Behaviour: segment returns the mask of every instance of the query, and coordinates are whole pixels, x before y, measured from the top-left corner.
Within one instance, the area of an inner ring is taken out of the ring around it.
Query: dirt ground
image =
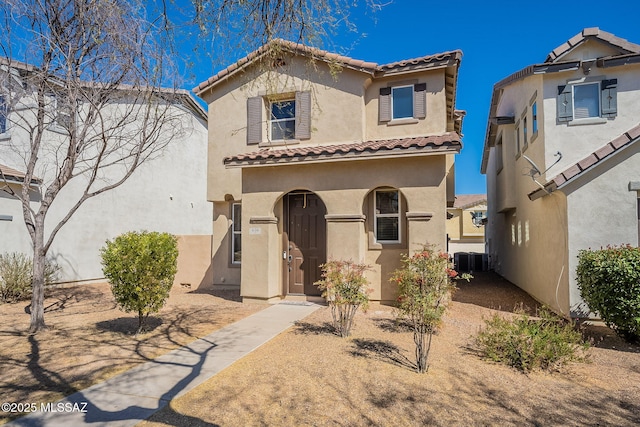
[[[482,361],[471,347],[472,336],[495,311],[509,317],[515,305],[522,302],[533,310],[537,303],[509,283],[493,275],[477,273],[472,283],[461,282],[439,333],[434,338],[427,374],[414,373],[412,333],[396,324],[390,307],[372,306],[368,312],[358,314],[351,338],[336,337],[329,324],[331,314],[326,306],[154,415],[140,426],[361,426],[483,425],[578,426],[628,426],[640,424],[640,347],[627,345],[604,326],[589,326],[585,332],[594,341],[589,364],[572,364],[555,373],[537,372],[526,375],[511,368]],[[106,284],[58,289],[47,298],[47,320],[52,329],[35,336],[27,336],[28,316],[23,312],[27,303],[0,306],[0,392],[4,401],[45,401],[57,399],[206,334],[230,322],[259,310],[262,306],[241,304],[232,290],[218,293],[174,292],[168,305],[152,323],[152,331],[137,337],[131,334],[136,325],[134,316],[116,310]]]
[[[156,315],[148,319],[148,331],[136,336],[137,318],[135,314],[122,312],[117,308],[107,283],[51,289],[47,292],[45,318],[49,329],[35,335],[28,335],[29,317],[26,313],[29,303],[0,304],[0,394],[2,402],[31,403],[51,402],[115,375],[178,347],[191,342],[263,308],[263,305],[241,304],[237,291],[200,292],[177,289],[172,292],[166,306]],[[0,412],[0,424],[7,422],[9,414]]]
[[[604,326],[591,326],[584,332],[595,341],[590,351],[590,364],[573,364],[553,373],[537,372],[526,375],[511,368],[482,361],[471,348],[471,337],[492,313],[499,311],[508,317],[515,304],[521,302],[533,309],[536,305],[534,301],[507,282],[489,274],[477,274],[471,284],[461,283],[439,333],[434,339],[427,374],[418,374],[413,371],[413,342],[411,332],[397,327],[389,307],[372,307],[366,314],[358,313],[352,337],[343,340],[331,331],[329,308],[322,308],[300,323],[184,396],[176,400],[139,426],[330,426],[423,426],[427,425],[466,426],[640,426],[640,347],[625,344]]]

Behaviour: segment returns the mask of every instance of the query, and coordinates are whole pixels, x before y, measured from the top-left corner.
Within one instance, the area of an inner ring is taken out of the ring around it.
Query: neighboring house
[[[488,197],[488,219],[486,238],[491,265],[498,273],[519,286],[537,299],[565,315],[582,316],[590,312],[582,301],[576,282],[576,269],[579,250],[619,244],[638,245],[640,213],[640,142],[640,46],[595,28],[587,28],[551,52],[545,61],[525,68],[495,84],[491,103],[481,171],[487,175]]]
[[[465,194],[463,195],[457,195],[453,206],[447,209],[447,221],[448,253],[453,256],[455,253],[464,252],[485,253],[484,222],[486,217],[487,207],[487,196],[484,194]]]
[[[167,232],[177,235],[180,253],[175,283],[187,288],[211,284],[211,232],[212,206],[206,199],[206,158],[207,130],[206,113],[188,92],[182,91],[172,98],[170,110],[180,119],[181,129],[157,157],[142,164],[123,185],[87,200],[60,231],[48,253],[61,267],[61,282],[88,281],[103,278],[99,251],[106,241],[126,232],[143,230]],[[1,189],[9,187],[18,192],[26,170],[23,149],[28,139],[25,134],[30,116],[26,113],[32,104],[28,92],[14,110],[8,107],[6,91],[11,90],[0,83],[0,253],[17,251],[32,255],[32,244],[25,225],[20,201]],[[50,208],[47,223],[47,233],[63,216],[78,197],[79,183],[71,181],[58,196]],[[38,209],[41,192],[45,190],[51,177],[50,168],[36,171],[38,178],[31,183],[32,207]],[[57,138],[65,137],[53,122],[48,129],[45,138],[53,147]],[[24,66],[11,73],[13,79],[18,79],[32,69]],[[108,171],[100,180],[109,181]],[[58,110],[58,120],[62,114]]]
[[[208,199],[214,203],[214,284],[239,284],[244,301],[273,301],[285,297],[302,298],[320,295],[314,282],[320,279],[320,265],[329,259],[353,260],[373,266],[367,277],[371,282],[373,300],[390,301],[396,298],[394,287],[389,282],[390,273],[400,265],[401,254],[415,251],[428,243],[446,250],[446,207],[453,204],[453,156],[460,151],[463,112],[455,110],[456,88],[461,51],[454,51],[383,65],[358,60],[279,40],[261,48],[207,80],[193,90],[209,104],[209,152]]]

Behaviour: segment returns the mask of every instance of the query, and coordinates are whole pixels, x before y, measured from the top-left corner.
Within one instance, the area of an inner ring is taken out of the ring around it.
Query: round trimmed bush
[[[590,309],[597,312],[605,323],[619,335],[629,342],[636,342],[640,340],[640,248],[628,246],[610,247],[599,250],[583,250],[579,252],[579,263],[577,269],[577,281],[583,299],[588,305]]]

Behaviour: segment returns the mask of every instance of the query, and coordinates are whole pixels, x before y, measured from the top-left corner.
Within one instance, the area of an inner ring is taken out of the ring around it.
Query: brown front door
[[[324,216],[326,212],[323,202],[314,193],[289,193],[285,198],[285,231],[284,235],[285,253],[285,291],[290,294],[320,295],[321,293],[313,283],[321,279],[321,272],[320,265],[326,262],[326,224]]]

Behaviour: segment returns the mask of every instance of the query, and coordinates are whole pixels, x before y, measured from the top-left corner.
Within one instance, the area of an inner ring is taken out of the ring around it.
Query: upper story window
[[[414,114],[413,86],[402,86],[398,87],[393,87],[391,95],[392,101],[392,120],[407,118],[413,118]]]
[[[520,124],[519,121],[516,125],[514,139],[515,137],[515,149],[516,157],[520,155],[521,151],[521,145],[520,128]]]
[[[525,148],[527,147],[528,141],[528,133],[527,122],[528,124],[526,113],[522,120],[523,138],[523,143]]]
[[[392,123],[395,121],[402,122],[406,119],[421,119],[426,117],[426,83],[417,83],[419,84],[391,86],[380,88],[379,97],[379,121],[383,123],[387,122]]]
[[[374,232],[376,237],[376,241],[380,243],[400,243],[400,196],[398,190],[375,190],[375,215]]]
[[[617,115],[617,79],[571,84],[558,86],[557,105],[557,118],[558,122],[565,122],[580,121],[590,123],[589,119],[612,118]]]
[[[273,141],[286,141],[307,139],[311,138],[311,92],[306,91],[288,93],[270,97],[252,97],[247,99],[247,144],[258,144]],[[267,131],[265,140],[263,130],[266,126]]]
[[[295,100],[287,100],[285,101],[274,101],[270,103],[270,123],[269,127],[270,131],[270,140],[282,140],[293,139],[295,136]]]
[[[537,134],[538,130],[538,125],[537,106],[537,102],[533,102],[531,109],[532,113],[532,131],[533,135]]]
[[[0,95],[0,134],[7,132],[8,106],[5,95]]]
[[[574,109],[573,113],[574,119],[578,119],[594,117],[600,117],[600,98],[599,94],[600,90],[598,81],[595,83],[581,84],[573,86],[573,103]]]

